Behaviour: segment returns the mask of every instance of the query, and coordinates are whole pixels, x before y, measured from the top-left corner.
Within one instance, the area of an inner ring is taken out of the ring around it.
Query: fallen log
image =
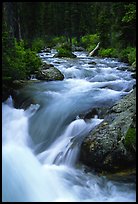
[[[89,53],[89,56],[93,56],[95,52],[95,51],[99,49],[100,41],[95,48]]]

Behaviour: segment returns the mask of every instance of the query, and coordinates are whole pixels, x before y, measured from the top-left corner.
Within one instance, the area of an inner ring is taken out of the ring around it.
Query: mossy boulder
[[[76,58],[76,55],[74,54],[70,51],[62,49],[61,48],[58,52],[58,53],[55,54],[54,57],[63,57],[72,58]]]
[[[76,58],[76,55],[72,53],[72,48],[70,44],[68,43],[64,43],[57,46],[59,47],[55,48],[57,49],[57,53],[53,56],[56,57],[63,57],[72,58]]]
[[[84,140],[81,147],[80,157],[80,161],[99,172],[105,171],[110,172],[116,172],[125,169],[130,168],[134,168],[136,164],[136,150],[135,146],[136,134],[135,135],[136,127],[136,91],[135,88],[132,92],[123,98],[110,109],[107,113],[102,123],[97,126]]]

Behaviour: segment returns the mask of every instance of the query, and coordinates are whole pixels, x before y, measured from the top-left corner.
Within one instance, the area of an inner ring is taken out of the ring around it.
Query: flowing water
[[[99,176],[95,173],[86,170],[86,167],[78,162],[80,147],[85,136],[95,127],[103,121],[103,118],[97,115],[87,121],[84,120],[79,116],[93,108],[108,108],[121,98],[131,92],[135,81],[131,76],[131,72],[127,71],[121,71],[121,67],[125,67],[128,65],[117,60],[105,58],[105,59],[89,57],[86,52],[75,52],[77,59],[57,58],[53,57],[55,53],[54,49],[49,53],[40,53],[42,60],[52,64],[60,70],[66,78],[62,81],[38,82],[29,85],[20,91],[19,96],[21,98],[20,105],[20,109],[15,109],[11,96],[6,102],[2,104],[2,198],[3,202],[80,202],[111,202],[117,201],[122,202],[135,202],[136,198],[135,183],[128,181],[115,181],[107,179],[105,176]],[[26,105],[27,108],[23,109]],[[33,80],[35,81],[34,75]]]

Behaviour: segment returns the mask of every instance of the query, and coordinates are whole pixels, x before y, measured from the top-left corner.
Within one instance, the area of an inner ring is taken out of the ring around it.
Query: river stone
[[[55,80],[62,80],[64,79],[64,75],[59,71],[61,70],[59,70],[52,65],[50,64],[51,65],[45,64],[47,65],[43,65],[43,66],[36,74],[36,78],[40,80],[52,81]]]
[[[124,97],[109,110],[102,123],[97,126],[84,140],[81,147],[80,157],[80,161],[92,168],[100,172],[104,171],[111,172],[116,172],[123,169],[133,167],[135,166],[135,159],[136,154],[135,150],[131,151],[126,148],[125,143],[126,135],[129,128],[136,128],[136,90],[134,89],[131,93]]]
[[[88,62],[88,64],[96,65],[96,62],[94,61],[90,61],[92,62]]]
[[[108,108],[109,107],[99,107],[101,108],[97,107],[93,107],[93,108],[89,110],[86,112],[84,112],[79,114],[79,118],[83,119],[87,121],[87,118],[89,121],[89,119],[97,117],[98,118],[103,119],[105,116],[107,112]]]

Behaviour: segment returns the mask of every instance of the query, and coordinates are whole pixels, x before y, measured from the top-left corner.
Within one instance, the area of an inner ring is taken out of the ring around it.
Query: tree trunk
[[[19,40],[22,40],[21,31],[21,29],[20,20],[18,16],[18,32]]]

